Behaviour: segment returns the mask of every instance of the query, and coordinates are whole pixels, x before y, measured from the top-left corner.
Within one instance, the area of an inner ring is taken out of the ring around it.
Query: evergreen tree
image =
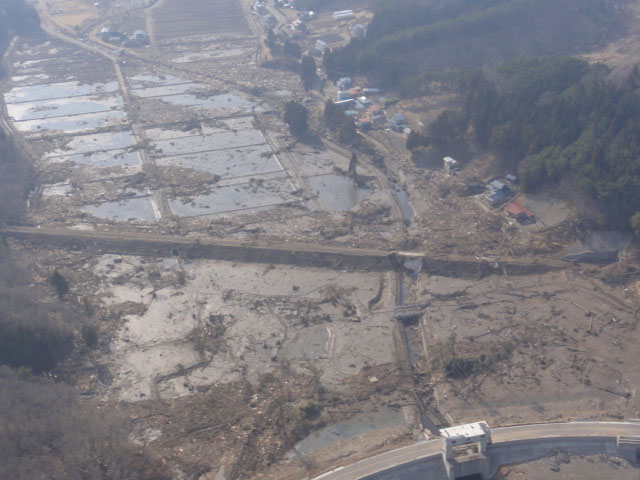
[[[307,119],[308,113],[306,107],[295,101],[288,101],[285,107],[284,121],[289,127],[291,134],[297,137],[299,137],[306,133],[308,129]]]
[[[313,86],[317,78],[316,69],[317,69],[315,61],[310,55],[305,55],[302,60],[300,73],[302,82],[305,90],[310,90]]]

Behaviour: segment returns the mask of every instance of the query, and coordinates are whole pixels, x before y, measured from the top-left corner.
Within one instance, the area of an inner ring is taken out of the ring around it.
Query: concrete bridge
[[[491,429],[490,441],[485,444],[486,469],[484,477],[489,478],[497,472],[500,467],[528,462],[547,456],[555,450],[560,449],[571,454],[584,455],[606,454],[625,459],[637,467],[640,453],[640,422],[589,422],[578,422],[526,425]],[[352,465],[338,468],[319,476],[313,480],[445,480],[458,477],[451,475],[452,470],[446,466],[446,450],[443,446],[443,438],[418,443],[366,459]],[[481,473],[474,471],[466,471],[462,467],[461,474]]]

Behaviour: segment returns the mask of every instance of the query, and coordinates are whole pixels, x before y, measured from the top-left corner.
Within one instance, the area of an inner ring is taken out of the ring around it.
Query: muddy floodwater
[[[233,211],[268,207],[295,200],[293,194],[294,188],[289,179],[284,178],[264,181],[259,183],[250,183],[235,185],[230,185],[216,188],[210,193],[180,199],[170,200],[171,209],[174,213],[181,216],[201,216]]]
[[[201,171],[220,176],[222,179],[246,176],[259,175],[285,171],[277,158],[272,152],[268,145],[263,145],[235,147],[213,151],[193,153],[156,159],[156,164],[160,166],[172,166]]]
[[[105,202],[98,205],[91,205],[84,207],[84,211],[100,218],[118,221],[156,221],[156,215],[150,197],[142,197],[138,198],[132,198],[120,201],[109,202]]]
[[[351,419],[328,426],[315,432],[296,444],[292,452],[289,453],[289,457],[296,457],[310,454],[321,448],[328,446],[337,441],[342,440],[374,431],[397,426],[402,424],[404,420],[404,416],[401,409],[396,410],[388,407],[384,407],[374,411],[358,414]]]
[[[333,174],[327,174],[306,178],[312,190],[317,193],[319,202],[323,208],[331,212],[351,209],[363,199],[372,193],[371,189],[362,188],[358,187],[352,179],[344,176]]]

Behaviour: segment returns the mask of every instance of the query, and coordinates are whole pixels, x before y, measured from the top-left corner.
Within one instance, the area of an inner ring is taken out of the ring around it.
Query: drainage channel
[[[403,347],[408,364],[408,369],[413,382],[413,390],[420,413],[422,428],[435,435],[439,435],[439,429],[448,426],[448,423],[438,410],[432,406],[433,398],[430,387],[426,351],[421,323],[422,313],[408,310],[405,314],[397,314],[396,319],[402,339]],[[396,272],[397,278],[397,290],[396,305],[400,307],[405,306],[411,288],[408,277],[405,282],[405,270],[413,282],[417,281],[422,267],[422,258],[407,258],[401,264],[403,268]]]

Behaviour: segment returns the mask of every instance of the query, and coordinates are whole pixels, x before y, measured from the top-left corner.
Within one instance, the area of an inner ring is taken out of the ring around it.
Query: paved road
[[[640,423],[624,422],[574,422],[570,423],[536,424],[492,429],[492,443],[503,443],[521,440],[552,438],[568,438],[598,436],[602,437],[629,436],[640,436]],[[356,480],[375,473],[381,472],[394,466],[440,454],[441,450],[441,442],[439,439],[419,443],[392,451],[367,459],[346,467],[337,469],[319,476],[314,480]]]

